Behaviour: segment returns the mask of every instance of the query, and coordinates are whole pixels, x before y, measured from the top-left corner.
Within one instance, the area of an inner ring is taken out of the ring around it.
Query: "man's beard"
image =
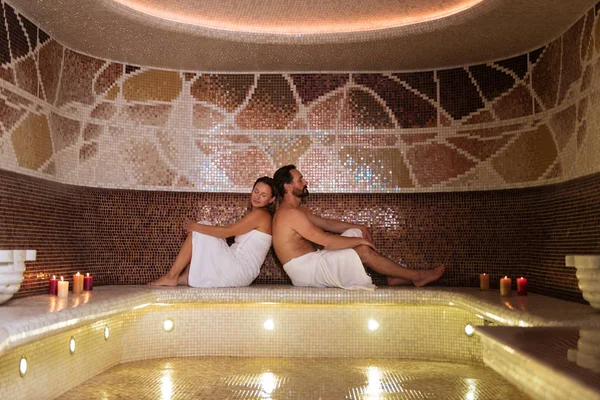
[[[308,197],[309,193],[306,185],[302,190],[294,190],[293,195],[294,193],[294,196],[302,199]]]

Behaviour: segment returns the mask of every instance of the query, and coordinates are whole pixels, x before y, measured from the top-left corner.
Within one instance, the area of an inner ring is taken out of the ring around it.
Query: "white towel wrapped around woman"
[[[188,282],[189,286],[206,288],[215,287],[234,287],[250,285],[258,275],[265,258],[271,246],[273,236],[255,229],[235,237],[235,243],[229,247],[225,239],[211,236],[196,232],[192,233],[192,244],[193,248],[189,271]],[[200,224],[208,225],[208,223],[201,221]]]

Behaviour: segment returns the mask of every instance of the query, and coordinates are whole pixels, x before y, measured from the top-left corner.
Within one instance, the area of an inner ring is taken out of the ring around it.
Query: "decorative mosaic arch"
[[[257,176],[272,174],[277,167],[292,162],[301,169],[314,192],[349,192],[374,193],[460,191],[534,186],[563,181],[600,171],[600,125],[598,109],[600,78],[600,26],[596,10],[591,8],[568,31],[544,47],[513,58],[455,68],[413,72],[365,73],[268,73],[226,74],[152,69],[90,57],[62,46],[4,1],[0,30],[0,168],[71,184],[97,187],[163,190],[246,192]]]

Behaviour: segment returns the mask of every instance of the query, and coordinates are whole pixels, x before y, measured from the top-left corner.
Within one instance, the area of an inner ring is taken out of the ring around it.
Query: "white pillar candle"
[[[62,297],[64,298],[68,297],[69,291],[69,282],[64,280],[62,276],[60,281],[58,281],[58,294],[57,292],[58,297]]]

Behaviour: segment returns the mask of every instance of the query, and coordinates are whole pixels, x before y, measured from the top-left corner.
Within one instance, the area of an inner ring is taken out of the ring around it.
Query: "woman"
[[[223,227],[207,225],[190,221],[186,223],[187,237],[176,259],[167,274],[148,284],[155,286],[176,286],[180,284],[196,287],[222,287],[249,286],[258,275],[261,267],[271,246],[271,223],[276,191],[273,179],[268,177],[261,177],[254,184],[249,203],[249,212],[239,221],[229,226]],[[235,236],[235,242],[230,248],[227,244],[225,238]]]

